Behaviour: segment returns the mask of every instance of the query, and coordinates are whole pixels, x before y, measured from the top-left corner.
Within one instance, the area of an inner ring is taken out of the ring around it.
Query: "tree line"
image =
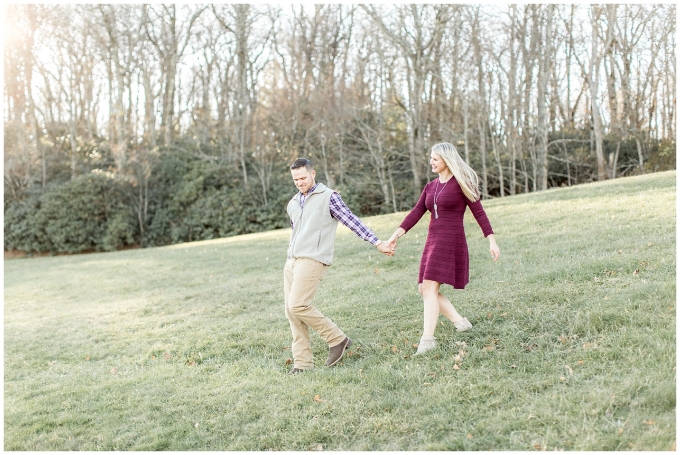
[[[297,157],[309,157],[315,164],[319,180],[338,190],[351,208],[364,216],[410,209],[431,176],[428,163],[430,145],[442,141],[452,142],[479,175],[483,198],[500,197],[592,181],[675,168],[675,5],[295,5],[284,7],[261,5],[25,5],[5,6],[4,117],[5,250],[67,252],[116,249],[129,245],[153,246],[286,227],[285,203],[294,193],[287,166]]]

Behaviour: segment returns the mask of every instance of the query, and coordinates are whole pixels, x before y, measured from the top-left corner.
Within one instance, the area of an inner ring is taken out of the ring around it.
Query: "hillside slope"
[[[474,324],[473,330],[459,334],[443,316],[436,334],[441,347],[424,357],[411,357],[422,330],[422,302],[416,287],[418,265],[428,226],[425,218],[399,242],[396,256],[388,259],[344,228],[339,228],[335,260],[314,302],[356,342],[351,352],[336,368],[323,367],[328,349],[316,334],[312,339],[317,370],[289,377],[290,331],[283,312],[282,273],[289,231],[285,230],[157,248],[85,255],[8,260],[4,262],[5,450],[621,450],[667,450],[675,446],[676,288],[676,173],[666,172],[488,201],[484,203],[503,255],[497,264],[490,261],[487,242],[469,214],[466,223],[471,262],[471,281],[465,291],[443,288],[458,310]],[[366,219],[379,236],[386,240],[406,214],[400,213]]]

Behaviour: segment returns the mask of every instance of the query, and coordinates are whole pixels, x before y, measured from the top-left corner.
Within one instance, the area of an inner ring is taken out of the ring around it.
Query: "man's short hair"
[[[293,170],[298,169],[304,167],[309,171],[311,172],[313,170],[313,166],[311,161],[305,158],[298,158],[290,167],[290,169]]]

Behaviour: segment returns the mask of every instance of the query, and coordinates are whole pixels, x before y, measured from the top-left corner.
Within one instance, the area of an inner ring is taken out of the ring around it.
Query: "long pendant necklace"
[[[437,192],[438,188],[439,178],[437,178],[436,189],[435,188],[434,201],[434,209],[435,219],[438,219],[438,211],[437,200],[438,196]],[[441,192],[440,190],[439,194],[440,196],[445,187],[450,179],[443,185]]]

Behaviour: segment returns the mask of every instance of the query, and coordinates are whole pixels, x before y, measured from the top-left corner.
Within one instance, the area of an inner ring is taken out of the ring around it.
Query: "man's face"
[[[306,194],[309,190],[315,183],[315,177],[316,173],[315,170],[308,171],[306,167],[301,167],[301,168],[290,170],[295,184],[301,193]]]

